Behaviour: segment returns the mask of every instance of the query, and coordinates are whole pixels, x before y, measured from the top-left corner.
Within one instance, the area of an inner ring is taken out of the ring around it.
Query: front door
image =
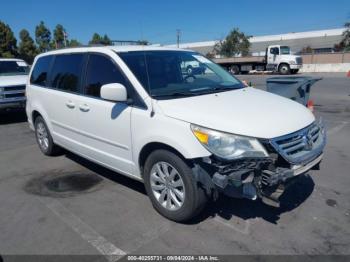
[[[127,86],[127,82],[124,76],[111,58],[103,54],[91,53],[88,58],[85,77],[83,81],[83,94],[77,102],[78,114],[77,121],[79,121],[80,131],[80,153],[93,160],[108,167],[126,174],[131,174],[134,168],[132,160],[130,120],[132,108],[125,103],[108,101],[101,99],[100,94],[101,86],[110,83],[120,83]]]
[[[268,64],[273,65],[279,64],[278,63],[278,62],[280,51],[278,46],[273,46],[269,48],[268,57]]]

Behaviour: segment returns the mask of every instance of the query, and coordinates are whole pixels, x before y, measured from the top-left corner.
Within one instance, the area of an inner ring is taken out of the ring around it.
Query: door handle
[[[88,105],[86,104],[82,104],[84,105],[80,105],[79,108],[82,112],[88,112],[90,109]]]
[[[71,109],[75,108],[75,104],[71,101],[68,101],[66,104],[67,107]]]

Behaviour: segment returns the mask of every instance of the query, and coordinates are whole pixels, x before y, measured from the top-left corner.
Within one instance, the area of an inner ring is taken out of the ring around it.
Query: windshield
[[[27,75],[29,72],[29,68],[27,64],[23,61],[0,61],[0,74],[1,76],[8,75]]]
[[[290,47],[286,46],[281,46],[280,48],[282,56],[283,54],[288,55],[290,54]]]
[[[244,87],[242,83],[222,68],[198,53],[183,51],[133,51],[131,52],[123,52],[118,54],[142,84],[147,92],[153,97],[159,99],[169,99],[177,97],[201,95],[210,93],[226,91]]]

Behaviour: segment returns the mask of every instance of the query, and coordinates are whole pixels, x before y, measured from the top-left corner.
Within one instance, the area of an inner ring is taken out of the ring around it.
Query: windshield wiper
[[[220,92],[223,91],[221,92],[232,90],[238,89],[231,86],[217,86],[215,87],[214,87],[202,90],[202,92],[196,92],[196,94],[208,94]]]
[[[152,95],[152,96],[156,98],[171,97],[185,97],[194,96],[198,94],[199,93],[189,92],[175,92],[173,93],[164,94]]]

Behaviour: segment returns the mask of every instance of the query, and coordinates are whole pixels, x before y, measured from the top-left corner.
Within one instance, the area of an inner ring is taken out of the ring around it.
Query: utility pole
[[[67,35],[65,31],[63,31],[64,42],[65,48],[67,45]]]
[[[177,48],[179,48],[180,42],[181,31],[182,30],[178,29],[176,31],[177,44]]]

